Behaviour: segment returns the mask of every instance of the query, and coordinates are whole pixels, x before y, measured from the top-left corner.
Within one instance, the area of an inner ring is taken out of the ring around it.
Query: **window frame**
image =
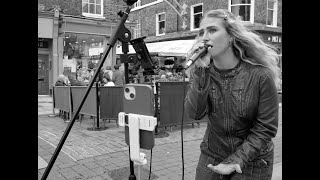
[[[82,15],[87,17],[100,18],[104,18],[103,14],[104,14],[103,8],[103,4],[104,0],[100,0],[101,4],[100,3],[101,9],[101,14],[95,14],[89,13],[89,10],[90,9],[88,9],[88,13],[83,12],[83,6],[84,2],[83,1],[85,0],[82,0],[82,7],[81,5],[82,9],[81,7],[82,13]],[[90,4],[89,2],[91,1],[89,0],[88,1],[88,3],[89,4]],[[94,3],[96,7],[96,5],[98,4]],[[89,5],[88,4],[88,7],[89,8],[89,6]],[[96,3],[96,0],[95,1]]]
[[[267,6],[266,25],[269,27],[277,27],[277,16],[278,12],[277,14],[278,10],[278,0],[272,0],[270,1],[274,1],[274,5],[272,9],[270,8],[269,7],[269,1],[271,0],[267,0]],[[268,11],[271,10],[273,11],[273,15],[272,24],[274,25],[268,25],[268,15],[269,15]]]
[[[190,8],[190,31],[200,30],[198,29],[200,28],[194,28],[194,14],[195,16],[194,12],[194,8],[201,5],[202,7],[202,11],[201,13],[203,18],[203,3],[199,3],[197,4],[191,5]]]
[[[243,22],[247,23],[246,22],[253,24],[254,22],[254,13],[255,5],[254,7],[255,3],[255,0],[251,0],[251,3],[249,4],[241,4],[241,3],[233,5],[231,4],[232,0],[228,0],[228,10],[233,13],[231,10],[233,6],[239,6],[250,5],[250,20],[248,21],[241,21]]]
[[[165,0],[155,0],[155,1],[141,5],[140,3],[140,6],[135,7],[131,9],[131,12],[145,8],[151,6],[155,5],[159,3],[161,3]]]
[[[137,22],[135,29],[134,30],[134,39],[141,37],[141,20],[139,19],[137,20],[138,24]]]
[[[141,0],[137,0],[137,2],[133,4],[133,8],[132,9],[136,8],[141,6]]]
[[[156,36],[160,36],[165,35],[165,30],[164,33],[160,34],[159,33],[159,22],[160,24],[159,20],[159,16],[163,14],[164,14],[164,18],[165,28],[166,30],[166,12],[164,12],[156,14]]]

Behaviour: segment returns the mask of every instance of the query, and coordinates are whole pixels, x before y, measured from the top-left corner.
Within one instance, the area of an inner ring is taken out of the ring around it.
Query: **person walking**
[[[115,71],[113,72],[112,79],[113,83],[114,81],[115,86],[123,86],[125,83],[125,78],[123,72],[122,72],[119,70],[120,64],[116,64],[114,67]]]
[[[208,125],[203,140],[200,145],[201,152],[196,170],[196,180],[213,180],[217,179],[232,180],[248,179],[261,180],[271,180],[273,167],[274,147],[272,140],[276,135],[278,127],[278,102],[277,87],[279,80],[280,69],[277,65],[278,57],[274,47],[264,42],[261,37],[247,29],[242,23],[240,19],[236,18],[230,11],[222,9],[207,11],[200,23],[199,31],[194,45],[187,54],[187,59],[202,48],[208,47],[206,54],[199,58],[186,71],[190,76],[190,87],[186,95],[184,104],[185,108],[185,115],[193,119],[199,120],[206,116],[208,120]]]

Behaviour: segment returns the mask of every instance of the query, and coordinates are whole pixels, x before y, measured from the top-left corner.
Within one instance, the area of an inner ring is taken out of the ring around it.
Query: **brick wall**
[[[140,18],[142,24],[141,29],[141,36],[154,36],[156,33],[156,14],[163,12],[166,12],[166,34],[173,33],[179,31],[183,31],[182,26],[182,20],[171,6],[170,6],[165,2],[163,2],[158,4],[146,7],[140,10],[134,11],[130,13],[129,18],[130,21],[134,21]],[[186,3],[188,5],[187,10],[188,13],[187,18],[187,23],[186,21],[187,26],[186,31],[190,31],[190,5],[201,3],[203,2],[203,11],[205,12],[212,9],[221,8],[227,8],[227,1],[223,0],[218,0],[214,1],[210,0],[180,0],[180,4]],[[176,7],[172,0],[167,0],[170,2]],[[178,12],[181,12],[180,8]],[[148,1],[152,2],[151,0]]]
[[[164,3],[161,3],[154,5],[143,9],[131,12],[128,19],[130,21],[134,21],[140,19],[142,24],[141,29],[141,35],[144,36],[152,36],[156,34],[156,14],[164,12],[166,12],[166,24],[165,22],[166,29],[166,33],[173,32],[177,31],[177,16],[178,16],[174,10],[171,7]]]
[[[182,20],[171,7],[165,2],[159,3],[140,10],[132,11],[129,16],[128,20],[132,22],[140,18],[142,24],[141,29],[141,36],[156,36],[156,13],[166,12],[166,34],[171,34],[177,32],[186,32],[190,31],[190,6],[194,4],[203,3],[203,11],[204,13],[212,9],[228,9],[228,0],[177,0],[181,5],[184,3],[188,4],[187,10],[188,11],[186,24],[187,26],[186,30],[182,30]],[[38,4],[43,4],[46,10],[50,10],[55,6],[59,6],[65,14],[78,16],[82,15],[82,0],[38,0]],[[104,0],[104,17],[109,20],[117,20],[120,18],[117,14],[120,10],[124,11],[126,7],[126,3],[122,0]],[[255,14],[254,18],[255,23],[266,24],[267,4],[266,0],[255,0]],[[278,0],[278,26],[282,27],[282,0]],[[141,5],[148,4],[157,0],[142,0]],[[167,0],[170,2],[176,7],[177,7],[173,1],[174,0]],[[180,8],[178,12],[181,12]]]
[[[277,26],[282,27],[282,0],[278,0],[278,11],[277,22]]]
[[[158,0],[140,0],[141,2],[141,6],[146,4],[150,4],[149,3],[157,1]]]
[[[267,10],[267,1],[265,0],[256,0],[255,3],[255,9],[254,22],[257,23],[266,24]],[[277,26],[280,27],[282,26],[282,0],[278,0],[278,7],[277,22]]]
[[[58,6],[60,7],[64,14],[77,16],[81,16],[82,14],[82,0],[38,0],[38,4],[42,4],[45,8],[43,9],[46,11],[53,9],[53,7]],[[115,20],[120,18],[117,14],[120,10],[125,10],[126,4],[123,0],[103,0],[104,8],[104,17],[109,20]]]
[[[120,10],[125,11],[126,7],[127,4],[122,0],[104,0],[104,17],[107,19],[112,20],[116,20],[120,19],[120,15],[119,17],[117,14]]]
[[[129,16],[129,20],[132,21],[139,19],[141,20],[141,36],[156,36],[156,13],[166,12],[166,35],[179,32],[186,32],[190,31],[190,6],[199,3],[203,3],[203,11],[204,13],[210,10],[215,9],[228,9],[228,0],[177,0],[181,5],[184,3],[188,4],[187,10],[188,14],[187,15],[187,21],[186,23],[187,27],[185,31],[182,28],[182,20],[171,7],[165,2],[164,2],[131,12]],[[254,18],[255,23],[266,24],[267,4],[266,0],[255,0],[255,14]],[[279,0],[278,5],[278,27],[282,25],[281,20],[282,22],[282,0]],[[156,0],[147,0],[143,3],[152,2]],[[172,0],[167,0],[175,6]],[[180,8],[178,12],[181,12]]]
[[[80,0],[38,0],[38,4],[40,4],[44,5],[44,10],[47,11],[52,9],[56,6],[59,6],[60,8],[65,14],[78,16],[81,15],[82,11],[82,1]]]

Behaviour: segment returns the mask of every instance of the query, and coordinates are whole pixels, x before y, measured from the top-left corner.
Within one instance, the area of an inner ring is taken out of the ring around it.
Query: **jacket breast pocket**
[[[241,85],[239,85],[235,87],[232,90],[232,94],[234,102],[236,106],[235,107],[240,117],[245,117],[246,115],[246,103],[245,90],[243,86]]]

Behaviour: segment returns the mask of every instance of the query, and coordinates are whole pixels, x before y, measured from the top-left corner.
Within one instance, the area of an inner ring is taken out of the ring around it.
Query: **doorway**
[[[48,65],[49,61],[49,57],[48,55],[38,54],[38,95],[49,95],[49,70]]]

